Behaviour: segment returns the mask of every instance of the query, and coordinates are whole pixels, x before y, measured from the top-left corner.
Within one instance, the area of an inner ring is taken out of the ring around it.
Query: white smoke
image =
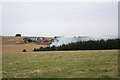
[[[79,41],[84,41],[93,40],[93,38],[86,36],[76,37],[72,38],[74,37],[62,37],[64,36],[60,37],[55,40],[54,41],[51,45],[50,43],[50,47],[52,47],[54,45],[55,46],[59,46],[65,44],[71,43]]]
[[[76,38],[64,37],[60,37],[62,38],[57,38],[57,40],[53,40],[55,41],[50,45],[50,47],[54,45],[57,46],[64,45],[62,44],[67,44],[73,42],[77,42],[77,39]]]

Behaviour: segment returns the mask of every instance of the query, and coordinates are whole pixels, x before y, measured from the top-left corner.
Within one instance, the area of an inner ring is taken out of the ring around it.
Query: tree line
[[[120,39],[111,39],[105,40],[101,39],[103,40],[96,40],[82,41],[71,43],[67,44],[63,44],[63,45],[57,47],[53,45],[52,47],[49,46],[44,48],[42,47],[41,47],[37,49],[36,48],[32,51],[61,51],[65,50],[63,51],[68,50],[99,50],[114,49],[120,49]]]

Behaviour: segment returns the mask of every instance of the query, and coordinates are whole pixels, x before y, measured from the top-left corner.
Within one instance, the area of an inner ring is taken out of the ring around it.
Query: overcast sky
[[[72,37],[73,36],[83,35],[90,36],[94,36],[113,35],[117,35],[118,33],[118,7],[117,3],[113,2],[70,2],[30,2],[32,3],[27,2],[23,3],[12,2],[10,3],[2,3],[2,35],[6,35],[13,36],[17,33],[21,33],[24,36],[53,36],[57,35],[68,36]]]

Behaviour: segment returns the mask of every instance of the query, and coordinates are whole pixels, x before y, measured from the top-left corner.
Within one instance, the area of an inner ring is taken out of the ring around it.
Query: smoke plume
[[[54,41],[50,46],[50,47],[54,45],[55,46],[59,46],[65,44],[67,44],[73,42],[77,42],[77,39],[75,38],[63,37],[59,38],[56,39],[58,40],[54,40]]]

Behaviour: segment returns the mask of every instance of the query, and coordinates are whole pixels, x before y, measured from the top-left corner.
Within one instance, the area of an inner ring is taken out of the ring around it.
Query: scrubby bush
[[[26,52],[26,49],[25,49],[21,52]]]

